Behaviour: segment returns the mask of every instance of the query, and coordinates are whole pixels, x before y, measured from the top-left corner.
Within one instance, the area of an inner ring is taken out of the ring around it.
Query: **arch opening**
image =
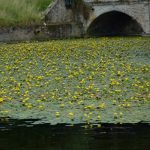
[[[108,12],[101,15],[92,22],[89,27],[87,31],[87,34],[90,36],[115,36],[122,35],[120,36],[135,35],[139,35],[143,33],[143,29],[142,28],[138,22],[128,15],[124,13],[117,11],[110,11],[112,12]]]

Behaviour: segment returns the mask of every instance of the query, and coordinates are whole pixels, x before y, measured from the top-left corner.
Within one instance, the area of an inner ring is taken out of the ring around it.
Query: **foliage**
[[[53,1],[51,0],[0,0],[0,26],[4,26],[21,25],[29,25],[37,23],[39,23],[41,19],[41,12],[45,10],[48,5]]]
[[[91,123],[102,123],[100,122],[115,123],[133,123],[141,121],[150,121],[150,111],[149,107],[150,101],[150,96],[149,92],[150,82],[149,76],[150,72],[150,47],[149,38],[139,38],[106,38],[88,39],[68,40],[54,41],[38,43],[30,43],[8,44],[10,45],[2,44],[0,47],[0,68],[1,72],[0,77],[0,116],[21,119],[30,119],[28,118],[42,119],[42,122],[48,122],[52,124],[61,123],[80,123],[84,122]]]

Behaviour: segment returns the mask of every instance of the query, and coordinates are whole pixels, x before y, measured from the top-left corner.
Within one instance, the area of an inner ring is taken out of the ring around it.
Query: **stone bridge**
[[[50,38],[51,37],[61,38],[66,37],[75,37],[92,36],[96,36],[119,35],[150,35],[150,0],[55,0],[48,8],[45,13],[45,23],[47,26]]]

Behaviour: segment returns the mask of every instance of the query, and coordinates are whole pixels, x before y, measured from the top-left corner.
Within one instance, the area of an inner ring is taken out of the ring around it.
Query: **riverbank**
[[[44,16],[44,12],[47,8],[52,2],[53,0],[27,0],[22,0],[20,4],[20,1],[18,0],[1,0],[0,3],[0,42],[3,43],[8,43],[20,41],[45,40],[50,39],[49,35],[48,35],[46,27],[44,25],[44,19],[43,21]]]
[[[6,27],[0,28],[0,43],[9,43],[24,42],[29,41],[27,42],[36,41],[44,41],[52,39],[62,39],[75,38],[79,38],[83,37],[82,33],[76,32],[76,27],[74,26],[79,26],[73,23],[69,24],[56,24],[48,25],[43,23],[43,24],[28,26],[22,26],[10,27]]]
[[[13,27],[6,27],[0,28],[0,43],[6,43],[21,42],[37,40],[45,40],[49,39],[47,32],[44,28],[46,27],[43,26],[42,28],[42,25],[35,25],[33,26],[29,26],[19,27],[21,26]]]

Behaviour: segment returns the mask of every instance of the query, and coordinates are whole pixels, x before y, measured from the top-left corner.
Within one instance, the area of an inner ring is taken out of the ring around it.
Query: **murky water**
[[[0,123],[0,150],[149,150],[150,146],[150,126],[145,124],[131,125],[127,124],[122,126],[123,125],[111,125],[105,124],[100,128],[94,127],[85,129],[82,124],[73,126],[61,125],[51,126],[48,124],[31,126],[30,121],[22,122],[8,121],[10,122]]]

